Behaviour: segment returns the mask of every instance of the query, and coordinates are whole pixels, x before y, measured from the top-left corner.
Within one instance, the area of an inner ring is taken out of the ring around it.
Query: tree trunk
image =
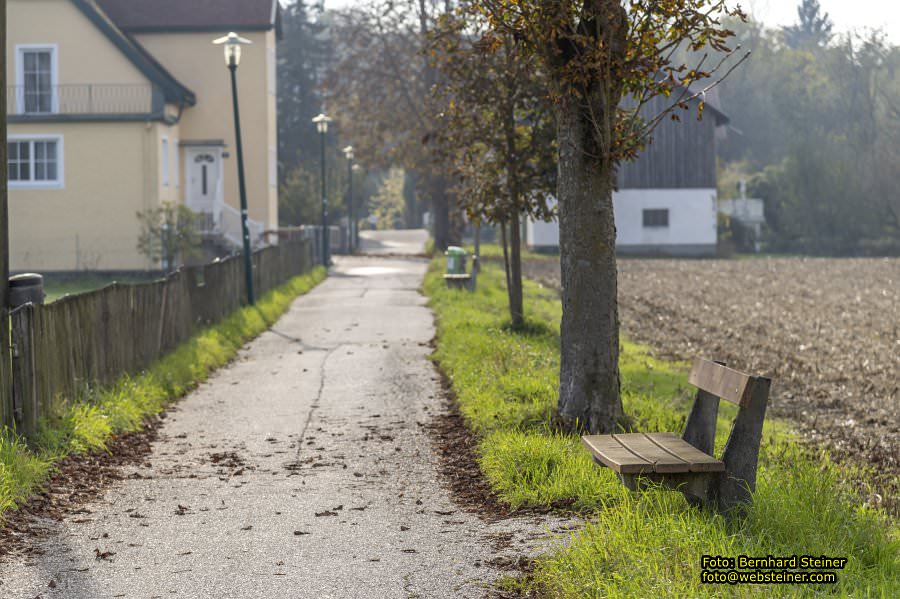
[[[562,293],[561,360],[558,412],[563,424],[573,430],[609,433],[614,432],[623,415],[618,367],[619,337],[617,302],[617,277],[615,251],[615,228],[612,199],[615,166],[598,147],[590,113],[580,99],[570,96],[562,99],[557,111],[559,155],[558,188],[561,272]]]
[[[510,216],[510,224],[508,274],[508,293],[509,309],[513,329],[520,329],[524,324],[523,300],[521,258],[521,242],[519,214],[517,210],[512,210]]]
[[[403,194],[405,205],[405,224],[406,228],[414,229],[421,227],[421,221],[418,201],[417,200],[417,188],[418,180],[417,175],[414,171],[406,170],[404,177]]]
[[[429,193],[431,201],[432,223],[435,250],[444,252],[451,243],[450,234],[449,200],[442,177],[435,175],[429,177]]]
[[[505,221],[501,221],[500,224],[501,238],[504,262],[504,267],[507,289],[511,288],[510,273],[510,263],[506,230],[506,225]]]
[[[520,329],[524,324],[521,261],[521,233],[519,215],[520,198],[518,178],[518,157],[516,149],[514,82],[507,82],[506,89],[506,101],[503,106],[506,153],[506,173],[510,207],[509,211],[510,231],[510,259],[507,263],[508,299],[511,321],[513,329]],[[507,55],[510,71],[512,68],[511,62],[515,58],[511,55]]]

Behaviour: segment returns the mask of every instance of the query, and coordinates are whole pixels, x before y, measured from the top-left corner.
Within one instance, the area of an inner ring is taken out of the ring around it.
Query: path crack
[[[320,383],[315,400],[312,403],[309,410],[304,424],[299,435],[297,451],[295,458],[294,465],[300,466],[300,456],[303,448],[303,444],[314,413],[319,406],[323,395],[326,379],[326,368],[329,358],[344,345],[342,344],[329,349],[323,358],[320,367]]]

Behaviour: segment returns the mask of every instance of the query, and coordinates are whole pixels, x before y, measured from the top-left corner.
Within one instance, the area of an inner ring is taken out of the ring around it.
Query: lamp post
[[[252,267],[252,258],[248,220],[248,212],[246,191],[239,109],[236,76],[236,72],[241,56],[241,46],[252,43],[251,41],[240,37],[231,31],[228,35],[214,40],[213,44],[224,45],[224,51],[226,64],[230,72],[232,93],[237,155],[241,216],[244,262],[248,303],[252,306],[255,302]]]
[[[350,253],[354,251],[356,242],[354,233],[356,225],[354,206],[353,189],[353,172],[354,148],[349,145],[342,150],[347,160],[348,174],[348,206],[349,236],[348,244]]]
[[[328,128],[328,124],[332,119],[323,113],[321,113],[313,118],[312,122],[316,124],[317,130],[320,135],[321,145],[321,192],[322,196],[321,200],[322,204],[322,255],[323,265],[327,268],[330,263],[330,254],[327,206],[326,183],[325,142],[325,138]]]

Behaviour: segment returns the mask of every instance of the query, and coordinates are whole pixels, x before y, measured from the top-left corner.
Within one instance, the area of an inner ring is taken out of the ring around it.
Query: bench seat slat
[[[582,437],[582,441],[592,454],[595,460],[616,472],[625,474],[647,472],[652,470],[653,464],[635,454],[623,446],[611,435],[593,435]]]
[[[647,433],[646,436],[659,446],[680,458],[689,464],[690,472],[721,472],[725,470],[724,462],[709,455],[694,447],[673,433]]]
[[[596,461],[619,473],[626,474],[654,473],[665,474],[677,474],[693,472],[720,472],[726,470],[723,462],[698,450],[673,433],[631,433],[627,434],[585,436],[582,441],[591,452]]]
[[[620,443],[634,453],[652,464],[651,472],[662,473],[683,473],[691,471],[689,464],[685,461],[662,448],[643,433],[633,433],[613,435]]]

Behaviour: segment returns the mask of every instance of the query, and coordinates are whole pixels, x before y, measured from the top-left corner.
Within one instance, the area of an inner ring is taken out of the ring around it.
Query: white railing
[[[221,203],[220,208],[218,227],[218,231],[223,237],[236,246],[242,247],[243,243],[242,236],[241,214],[240,211],[225,203]],[[250,235],[251,247],[258,247],[266,244],[262,234],[266,230],[263,224],[248,218],[248,227]]]
[[[153,112],[156,98],[161,98],[161,93],[155,86],[148,84],[68,84],[47,87],[42,89],[25,86],[7,86],[7,114],[36,116],[57,114],[74,115],[119,114],[145,114]]]

